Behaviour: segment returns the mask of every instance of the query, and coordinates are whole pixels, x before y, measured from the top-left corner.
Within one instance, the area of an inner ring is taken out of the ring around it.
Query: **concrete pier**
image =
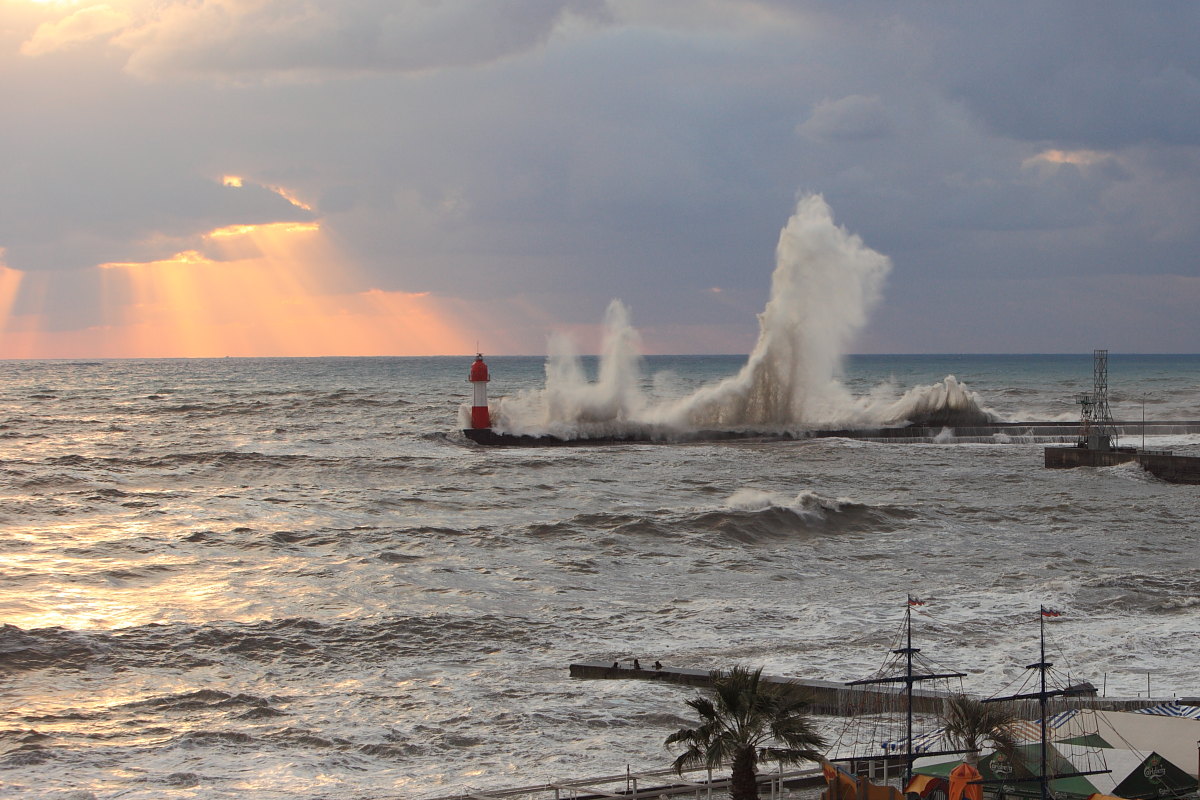
[[[902,712],[908,703],[902,686],[897,685],[851,686],[831,681],[763,675],[762,680],[769,683],[799,685],[809,692],[813,713],[832,716],[855,716],[862,713]],[[583,662],[569,665],[570,677],[584,679],[626,679],[656,681],[705,688],[712,687],[711,670],[671,667],[635,669],[626,665],[615,666],[598,662]],[[1170,698],[1109,698],[1088,694],[1063,699],[1077,707],[1103,710],[1130,711],[1166,702]],[[948,695],[941,692],[913,688],[913,708],[920,713],[938,713]]]
[[[551,435],[520,435],[501,432],[488,428],[462,430],[464,436],[480,445],[508,447],[534,447],[589,446],[630,444],[679,444],[730,441],[788,441],[821,438],[845,438],[885,443],[957,442],[962,443],[1003,443],[1010,442],[1071,443],[1078,440],[1081,430],[1079,422],[1029,421],[955,424],[925,424],[859,429],[775,431],[736,430],[675,431],[644,426],[619,435],[593,436],[566,439]],[[1114,422],[1112,426],[1120,436],[1200,434],[1200,421],[1159,421],[1155,422]]]
[[[1185,484],[1200,484],[1200,457],[1176,455],[1162,451],[1139,450],[1134,448],[1094,449],[1079,447],[1046,447],[1044,453],[1044,464],[1046,468],[1059,469],[1082,467],[1109,467],[1136,461],[1146,471],[1167,482]]]

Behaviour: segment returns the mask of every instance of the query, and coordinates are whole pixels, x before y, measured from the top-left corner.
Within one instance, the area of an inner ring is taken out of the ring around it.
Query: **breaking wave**
[[[839,379],[843,357],[879,300],[892,262],[834,222],[831,210],[820,195],[804,196],[779,236],[769,301],[759,317],[760,337],[739,373],[682,397],[656,396],[642,390],[640,339],[625,305],[614,299],[606,312],[597,380],[589,381],[571,341],[563,336],[551,337],[544,386],[493,402],[493,426],[497,431],[521,435],[551,435],[563,438],[637,436],[668,439],[701,430],[778,432],[897,425],[976,425],[996,420],[977,394],[951,376],[933,385],[915,387],[897,397],[894,388],[883,384],[864,397],[853,396]],[[468,427],[468,410],[464,405],[459,419]]]
[[[588,538],[599,534],[609,534],[654,542],[707,535],[744,544],[751,544],[841,533],[892,530],[915,515],[910,509],[889,505],[870,505],[843,498],[833,499],[808,490],[791,496],[754,489],[739,489],[720,506],[678,512],[662,511],[646,515],[607,513],[578,515],[566,521],[535,524],[528,529],[532,536],[562,539],[568,537]]]
[[[723,509],[699,515],[695,521],[698,526],[717,532],[729,538],[746,543],[810,535],[892,530],[903,520],[911,519],[914,515],[910,510],[893,506],[875,506],[846,499],[832,499],[811,491],[804,491],[793,497],[754,489],[740,489],[727,500]]]

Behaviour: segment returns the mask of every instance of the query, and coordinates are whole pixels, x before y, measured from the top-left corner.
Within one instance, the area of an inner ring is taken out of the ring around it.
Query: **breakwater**
[[[479,445],[513,447],[594,446],[625,444],[678,444],[725,441],[789,441],[820,438],[843,438],[884,443],[918,443],[941,442],[977,443],[1074,443],[1082,435],[1079,422],[1025,421],[956,425],[914,425],[852,429],[806,429],[782,431],[748,430],[710,430],[690,431],[645,427],[641,427],[615,434],[580,434],[576,436],[528,435],[507,433],[488,428],[463,429],[464,436]],[[1200,421],[1169,421],[1143,422],[1112,422],[1112,426],[1120,436],[1200,434]]]

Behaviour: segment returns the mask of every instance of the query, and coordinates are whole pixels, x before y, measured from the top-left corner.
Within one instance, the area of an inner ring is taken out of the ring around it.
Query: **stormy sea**
[[[658,443],[530,449],[481,447],[463,437],[472,357],[0,361],[0,798],[93,798],[433,798],[670,765],[663,739],[687,721],[692,690],[645,681],[578,681],[567,674],[572,661],[630,662],[705,669],[747,664],[773,674],[843,681],[866,676],[882,662],[911,593],[927,600],[916,631],[923,652],[967,674],[965,690],[991,695],[1036,659],[1039,605],[1063,611],[1046,626],[1057,667],[1113,696],[1199,695],[1195,667],[1200,615],[1200,491],[1163,482],[1133,466],[1046,471],[1040,444],[1003,436],[990,443],[956,441],[951,425],[932,443],[882,444],[842,438],[672,443],[670,432],[713,427],[794,429],[900,423],[940,408],[1001,420],[1072,420],[1081,412],[1074,396],[1093,390],[1093,355],[845,356],[858,323],[829,330],[871,305],[872,255],[833,231],[818,255],[796,255],[783,244],[759,343],[748,356],[640,357],[628,308],[612,306],[603,355],[579,358],[560,342],[548,358],[488,357],[493,425],[506,431],[571,434],[658,426]],[[1112,416],[1125,420],[1200,420],[1200,356],[1113,353],[1107,365]],[[833,319],[788,298],[788,280],[812,287],[811,267],[860,281]],[[1199,453],[1200,436],[1155,436],[1145,447]]]

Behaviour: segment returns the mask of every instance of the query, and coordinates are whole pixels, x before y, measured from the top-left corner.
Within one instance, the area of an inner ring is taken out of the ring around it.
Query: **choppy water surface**
[[[1134,467],[1046,472],[1039,445],[882,445],[842,440],[501,450],[471,446],[456,430],[469,359],[210,360],[0,363],[0,669],[0,797],[167,798],[421,797],[666,766],[665,736],[681,724],[689,690],[635,682],[570,680],[570,661],[633,659],[702,668],[745,663],[770,672],[847,681],[881,662],[909,592],[933,598],[918,630],[927,654],[972,674],[966,688],[989,694],[1036,655],[1035,609],[1043,602],[1068,612],[1049,626],[1061,666],[1119,696],[1145,692],[1148,671],[1155,694],[1199,694],[1194,660],[1200,627],[1200,491],[1159,482]],[[1092,389],[1091,357],[872,357],[849,358],[843,383],[856,396],[932,383],[952,374],[1008,419],[1072,418],[1071,395]],[[1200,419],[1200,357],[1112,355],[1109,364],[1113,412],[1120,419]],[[641,375],[647,394],[680,396],[737,370],[744,358],[648,358]],[[512,395],[543,383],[541,359],[491,358],[493,395]],[[1146,445],[1197,452],[1195,439],[1149,439]]]

